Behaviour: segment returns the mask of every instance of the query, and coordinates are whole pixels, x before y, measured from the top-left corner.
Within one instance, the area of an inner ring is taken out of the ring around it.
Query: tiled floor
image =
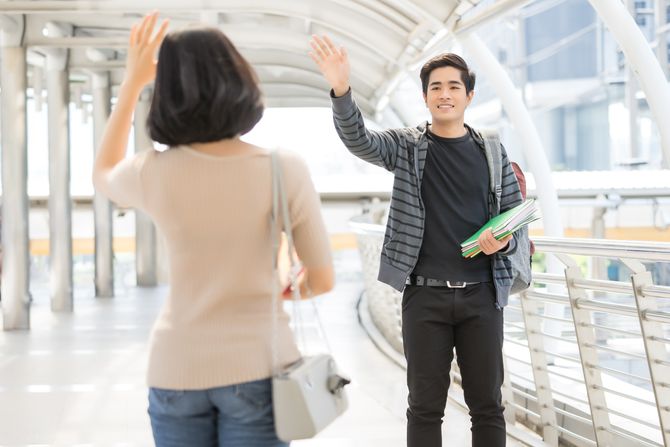
[[[80,287],[76,294],[75,311],[71,314],[55,314],[50,311],[47,291],[43,284],[36,284],[32,291],[35,298],[31,314],[31,330],[26,332],[0,332],[0,446],[52,445],[149,446],[152,440],[146,409],[146,390],[144,384],[147,342],[150,327],[166,292],[166,287],[143,289],[125,286],[117,287],[118,297],[113,299],[96,299],[91,297],[91,287]],[[319,299],[319,308],[332,349],[342,369],[352,376],[353,382],[349,389],[350,407],[348,412],[313,440],[294,442],[294,447],[404,447],[406,390],[403,370],[385,356],[374,346],[358,322],[356,304],[361,288],[355,252],[340,252],[337,256],[338,285],[335,291]],[[444,445],[459,447],[469,445],[469,422],[467,414],[458,406],[450,403],[447,408]],[[508,445],[517,446],[522,444],[509,440]]]

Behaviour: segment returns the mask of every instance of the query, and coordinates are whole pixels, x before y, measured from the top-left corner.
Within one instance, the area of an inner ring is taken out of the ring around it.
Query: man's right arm
[[[344,95],[336,97],[331,89],[331,98],[335,128],[341,140],[351,153],[365,161],[385,168],[391,172],[395,168],[400,136],[396,130],[389,130],[378,132],[368,130],[365,125],[363,115],[353,99],[350,88]]]
[[[366,129],[362,114],[352,97],[349,79],[350,71],[348,56],[345,48],[337,48],[327,36],[313,36],[310,42],[312,49],[310,56],[318,66],[325,79],[332,88],[331,95],[335,125],[341,140],[352,153],[362,159],[391,171],[395,169],[398,148],[401,136],[394,130],[379,132],[370,131]]]

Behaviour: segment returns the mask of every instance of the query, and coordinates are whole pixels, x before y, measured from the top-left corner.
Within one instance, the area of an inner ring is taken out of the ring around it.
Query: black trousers
[[[503,335],[503,312],[495,308],[495,290],[492,282],[484,282],[457,289],[442,287],[407,286],[403,294],[402,309],[402,330],[405,355],[407,362],[407,380],[409,391],[407,417],[407,447],[442,447],[441,427],[450,381],[449,373],[455,347],[464,394],[471,418],[472,447],[496,447],[505,446],[506,436],[501,390],[504,374],[502,351]]]

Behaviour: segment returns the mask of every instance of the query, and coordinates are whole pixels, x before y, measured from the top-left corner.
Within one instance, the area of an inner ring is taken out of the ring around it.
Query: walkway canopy
[[[329,106],[326,84],[307,54],[309,36],[313,34],[327,34],[349,50],[352,69],[352,85],[365,115],[374,116],[389,105],[389,98],[410,69],[415,68],[451,30],[464,30],[528,2],[519,0],[491,2],[476,0],[329,0],[325,1],[299,0],[286,1],[258,0],[209,1],[203,0],[116,0],[96,1],[60,0],[12,1],[0,2],[0,13],[19,21],[24,14],[26,24],[24,42],[29,49],[28,64],[43,66],[43,60],[50,48],[70,48],[69,64],[71,80],[85,82],[90,71],[111,70],[116,72],[116,83],[125,59],[125,47],[130,27],[146,12],[156,9],[171,21],[173,29],[193,23],[204,22],[221,28],[255,67],[262,82],[268,106]],[[403,124],[408,119],[400,117]]]

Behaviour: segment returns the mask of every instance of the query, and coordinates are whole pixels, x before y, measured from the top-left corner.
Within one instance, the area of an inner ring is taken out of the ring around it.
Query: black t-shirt
[[[488,191],[489,175],[485,154],[475,142],[469,132],[464,136],[456,138],[442,138],[428,131],[428,152],[422,180],[421,192],[425,207],[425,229],[418,260],[413,273],[429,278],[454,281],[492,281],[490,257],[481,253],[473,258],[467,259],[462,257],[460,243],[467,239],[488,221]]]

